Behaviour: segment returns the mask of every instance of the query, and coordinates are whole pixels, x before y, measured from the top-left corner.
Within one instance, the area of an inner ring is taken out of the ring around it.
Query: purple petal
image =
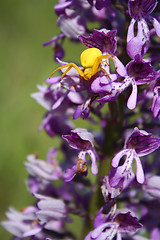
[[[155,118],[159,116],[160,108],[160,97],[156,98],[156,99],[154,103],[154,105],[152,105],[153,117]]]
[[[126,149],[122,150],[120,152],[115,155],[115,156],[112,160],[112,165],[114,168],[118,167],[120,160],[123,156],[127,154],[128,150]]]
[[[103,52],[112,54],[114,53],[116,49],[117,41],[115,37],[117,32],[116,30],[108,30],[104,28],[105,29],[98,30],[94,29],[93,32],[94,33],[89,35],[91,36],[87,36],[81,35],[79,37],[80,41],[87,47],[90,48],[94,47],[99,49]]]
[[[123,214],[125,213],[120,213],[116,216],[115,221],[117,221],[119,224],[119,230],[123,232],[135,232],[139,229],[142,228],[142,225],[139,223],[137,218],[132,216],[130,212],[126,212],[128,213]]]
[[[144,180],[144,172],[142,166],[141,161],[137,155],[135,153],[134,157],[136,161],[136,176],[137,182],[140,182],[138,183],[143,184]]]
[[[135,81],[133,79],[132,81],[132,92],[128,99],[127,103],[127,107],[131,110],[132,110],[136,107],[137,99],[137,86]]]
[[[155,0],[129,0],[128,4],[129,12],[132,18],[138,19],[144,17],[146,17],[153,11],[157,4],[157,1]]]
[[[63,135],[63,138],[67,140],[70,146],[76,149],[83,150],[88,150],[93,147],[94,147],[94,138],[93,134],[89,132],[86,129],[78,128],[74,130],[71,130],[71,135],[67,134],[69,135]]]
[[[155,81],[156,77],[158,77],[158,75],[156,71],[154,69],[150,62],[148,62],[144,61],[140,55],[138,53],[135,57],[135,59],[131,61],[127,64],[127,72],[130,77],[135,79],[137,85],[142,84],[144,84],[153,81]]]
[[[114,55],[113,61],[117,72],[120,76],[125,77],[127,74],[126,68],[125,67],[121,61],[115,56]]]
[[[144,156],[151,153],[152,152],[159,148],[160,144],[160,139],[155,137],[150,136],[153,134],[150,134],[145,131],[140,130],[136,127],[128,139],[127,139],[125,147],[127,148],[134,149],[139,157]]]
[[[68,1],[64,1],[66,2],[62,1],[60,2],[54,6],[54,9],[57,14],[57,15],[64,14],[65,13],[65,9],[70,7],[72,5],[72,1],[70,0]]]
[[[108,78],[109,77],[103,76],[101,77],[97,77],[91,84],[91,88],[92,92],[97,93],[106,93],[106,92],[110,93],[112,89],[110,88],[112,88],[111,83]]]
[[[107,229],[113,225],[116,225],[113,223],[107,223],[109,222],[102,224],[92,231],[91,237],[94,239],[96,239],[94,238],[98,239],[98,236],[102,233],[105,228],[107,228]],[[107,236],[104,238],[105,239],[106,239]],[[102,239],[103,239],[103,238],[99,238]],[[108,235],[110,234],[106,234]]]
[[[72,167],[67,169],[63,176],[65,181],[65,182],[69,182],[70,181],[75,177],[77,170],[77,165],[76,165],[72,166]]]
[[[127,52],[129,56],[133,59],[138,54],[143,55],[141,56],[145,55],[148,49],[150,41],[149,40],[150,37],[149,30],[148,26],[145,20],[144,19],[140,19],[142,20],[138,21],[138,29],[137,36],[134,36],[134,21],[131,21],[131,25],[132,24],[128,29],[129,33],[128,32],[129,37],[126,39],[130,39],[127,43]],[[131,37],[132,35],[132,39]]]
[[[159,38],[160,36],[160,22],[155,18],[154,17],[152,22],[157,35],[158,35]]]
[[[97,157],[95,152],[92,151],[94,150],[89,150],[87,151],[91,158],[92,163],[91,164],[91,168],[92,174],[97,175],[98,173],[98,169],[96,161],[97,159],[96,160]]]
[[[77,39],[79,35],[84,34],[86,30],[85,21],[83,17],[75,12],[74,10],[70,9],[66,9],[65,14],[61,14],[58,19],[57,22],[61,30],[65,35],[66,36],[73,39]]]
[[[55,100],[55,102],[52,106],[52,110],[54,110],[58,108],[62,103],[68,94],[69,92],[69,90],[67,90],[61,97],[60,96],[56,102]]]
[[[127,35],[127,44],[133,37],[134,39],[135,34],[134,33],[134,25],[136,21],[135,19],[132,19],[129,25]]]
[[[148,175],[145,177],[145,181],[143,185],[143,190],[149,194],[153,197],[160,199],[160,176],[152,175]]]

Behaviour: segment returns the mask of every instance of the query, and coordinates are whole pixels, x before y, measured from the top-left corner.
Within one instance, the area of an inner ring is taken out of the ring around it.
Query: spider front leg
[[[63,69],[63,68],[67,68],[63,74],[62,73],[61,80],[63,79],[63,78],[72,67],[76,69],[76,70],[80,75],[80,76],[84,77],[84,73],[83,72],[76,64],[72,63],[69,63],[63,66],[58,67],[57,69],[53,71],[50,77],[57,71]]]
[[[106,55],[104,55],[97,57],[92,68],[93,74],[93,75],[97,73],[98,68],[101,62],[104,62],[106,62],[104,61],[106,60],[102,61],[102,59],[110,58],[109,59],[113,60],[112,56],[114,55],[108,54]]]
[[[100,68],[99,68],[97,72],[101,71],[105,72],[105,74],[110,78],[108,79],[112,80],[108,73],[104,70],[106,69]]]

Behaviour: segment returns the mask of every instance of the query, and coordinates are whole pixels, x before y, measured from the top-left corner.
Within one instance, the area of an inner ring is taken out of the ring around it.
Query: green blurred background
[[[56,23],[57,16],[55,15],[53,7],[58,1],[44,0],[2,0],[0,11],[0,101],[0,111],[1,115],[0,120],[0,185],[1,192],[0,205],[0,221],[5,220],[5,213],[11,205],[18,210],[32,203],[33,199],[27,191],[25,180],[27,177],[27,173],[24,167],[24,163],[27,155],[38,151],[40,158],[45,159],[48,148],[58,145],[58,141],[50,138],[46,135],[44,131],[38,132],[38,128],[41,123],[42,117],[45,111],[42,107],[37,104],[30,96],[30,94],[37,91],[36,84],[42,84],[51,73],[56,66],[53,60],[53,54],[51,46],[42,47],[43,42],[50,40],[54,36],[61,33]],[[82,50],[83,46],[72,43],[72,53],[75,54],[71,56],[69,41],[66,40],[67,52],[64,60],[69,60],[74,57],[74,61],[77,61]],[[0,239],[6,240],[10,239],[10,235],[0,225]]]

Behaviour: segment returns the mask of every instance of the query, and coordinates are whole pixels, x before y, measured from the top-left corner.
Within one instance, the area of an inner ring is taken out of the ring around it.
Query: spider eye
[[[84,50],[81,55],[80,58],[81,63],[82,67],[87,68],[88,68],[92,67],[95,62],[96,58],[100,56],[102,56],[102,52],[97,48],[89,48],[85,50]]]

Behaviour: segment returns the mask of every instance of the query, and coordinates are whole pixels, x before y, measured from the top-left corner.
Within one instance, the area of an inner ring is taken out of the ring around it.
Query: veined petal
[[[133,59],[138,54],[142,55],[143,56],[147,52],[149,45],[150,41],[149,40],[150,37],[149,30],[148,26],[145,20],[145,19],[142,18],[139,22],[138,20],[138,31],[137,36],[134,36],[133,33],[134,29],[131,29],[132,30],[131,33],[133,36],[132,38],[128,38],[131,40],[127,41],[127,52],[129,56]],[[133,26],[131,27],[133,28]]]

